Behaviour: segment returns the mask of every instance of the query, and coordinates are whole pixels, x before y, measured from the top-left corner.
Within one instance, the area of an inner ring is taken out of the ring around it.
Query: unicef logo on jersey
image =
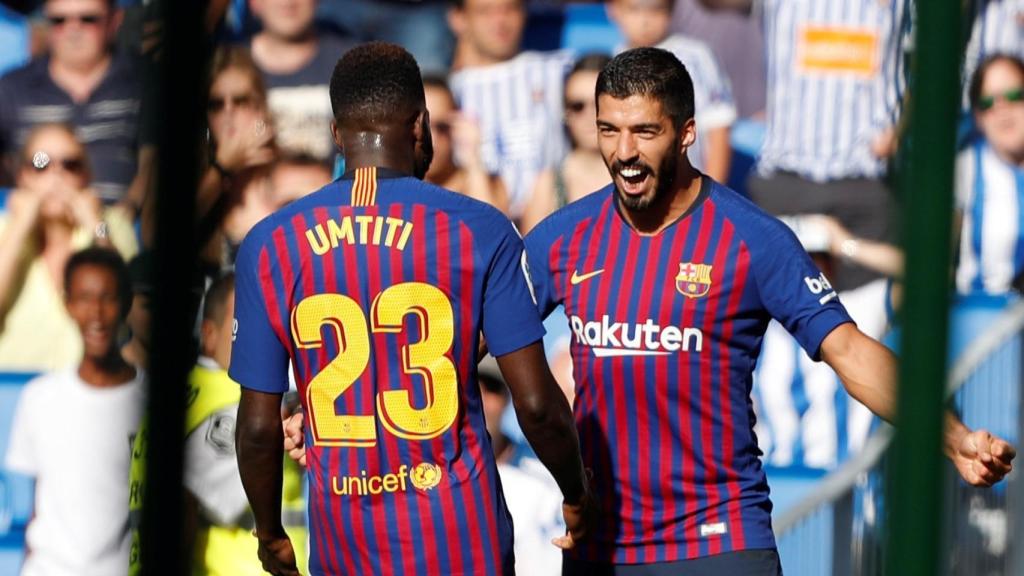
[[[443,469],[435,463],[422,462],[414,466],[401,465],[396,472],[377,474],[369,474],[363,469],[358,475],[332,476],[331,481],[331,491],[337,496],[374,496],[389,493],[406,492],[409,485],[422,492],[430,491],[440,485],[444,477]]]

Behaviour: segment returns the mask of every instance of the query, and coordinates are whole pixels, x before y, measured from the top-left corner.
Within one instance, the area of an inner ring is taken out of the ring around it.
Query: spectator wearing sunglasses
[[[15,156],[33,127],[42,123],[66,123],[72,126],[89,153],[94,192],[107,204],[122,200],[137,171],[137,146],[141,85],[134,60],[113,51],[113,40],[122,16],[112,0],[47,0],[42,10],[50,28],[47,37],[47,54],[0,78],[0,150],[9,158]],[[16,177],[18,166],[10,164],[2,178],[7,184]]]
[[[61,282],[64,266],[72,253],[91,244],[115,247],[123,257],[131,257],[137,249],[134,231],[127,214],[118,208],[104,209],[99,199],[90,188],[90,173],[86,149],[68,125],[47,124],[37,127],[29,135],[21,153],[16,188],[8,199],[7,212],[0,217],[0,370],[46,371],[69,366],[81,358],[82,342],[78,328],[68,315],[63,303]]]
[[[235,250],[251,227],[276,209],[277,205],[270,177],[272,165],[278,156],[273,122],[268,108],[265,84],[247,49],[241,46],[222,46],[215,51],[210,66],[207,105],[207,123],[209,131],[208,165],[201,181],[197,203],[201,219],[200,238],[204,247],[201,257],[209,272],[219,275],[219,269],[230,269],[233,265]]]
[[[1010,289],[1015,278],[1024,271],[1024,230],[1020,224],[1024,212],[1024,62],[1016,56],[997,54],[984,59],[977,69],[969,85],[969,95],[975,121],[981,135],[959,154],[957,162],[957,201],[962,217],[956,285],[958,292],[963,294],[979,292],[994,294],[1005,293]]]
[[[423,80],[425,92],[426,106],[430,116],[430,125],[434,154],[424,180],[429,182],[488,203],[507,214],[509,209],[508,192],[501,178],[487,170],[481,154],[481,136],[479,124],[470,116],[458,110],[452,93],[443,77],[428,75]]]

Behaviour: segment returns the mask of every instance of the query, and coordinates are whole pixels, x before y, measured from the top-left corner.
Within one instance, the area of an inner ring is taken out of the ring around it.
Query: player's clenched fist
[[[300,574],[297,567],[294,551],[291,543],[287,535],[277,538],[259,539],[258,556],[265,571],[275,576],[296,576]]]
[[[564,550],[572,549],[580,542],[590,536],[597,525],[601,511],[592,491],[588,488],[577,504],[563,503],[562,508],[567,530],[565,535],[553,539],[551,543]]]
[[[1006,441],[994,436],[986,430],[978,430],[964,434],[951,458],[958,471],[965,481],[974,486],[988,487],[1002,480],[1012,469],[1012,461],[1016,454],[1015,449]]]
[[[306,464],[306,458],[303,433],[303,412],[298,412],[285,419],[282,423],[284,434],[284,449],[290,458],[304,467]]]

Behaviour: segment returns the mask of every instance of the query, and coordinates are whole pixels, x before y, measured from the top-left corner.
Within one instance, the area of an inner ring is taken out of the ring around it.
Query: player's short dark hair
[[[336,64],[330,83],[330,97],[335,120],[339,125],[369,128],[400,124],[410,121],[424,106],[424,90],[419,68],[413,56],[403,48],[397,45],[383,42],[370,42],[351,49]]]
[[[997,62],[1005,62],[1015,67],[1020,75],[1024,78],[1024,61],[1020,58],[1011,54],[1001,53],[996,53],[985,58],[978,66],[971,78],[968,90],[969,99],[971,108],[977,110],[981,96],[982,85],[984,80],[985,75],[990,67]]]
[[[65,265],[63,279],[65,294],[70,294],[72,281],[75,273],[84,266],[94,266],[107,269],[112,272],[116,280],[118,299],[121,305],[122,317],[128,314],[133,298],[130,274],[126,263],[119,253],[112,249],[98,246],[92,246],[79,251],[73,254]]]
[[[659,101],[677,129],[694,116],[695,107],[693,82],[685,67],[673,53],[662,49],[646,47],[633,49],[622,53],[611,60],[599,74],[596,89],[599,110],[599,98],[605,94],[617,99],[624,99],[634,96],[646,96]]]
[[[228,297],[234,292],[235,284],[235,274],[232,272],[228,272],[213,281],[207,291],[203,305],[203,312],[202,317],[204,321],[208,320],[218,324],[224,320],[227,304]]]

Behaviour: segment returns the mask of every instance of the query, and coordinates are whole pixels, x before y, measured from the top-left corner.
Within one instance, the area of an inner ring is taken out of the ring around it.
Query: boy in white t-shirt
[[[40,376],[27,385],[19,401],[12,428],[6,462],[7,468],[36,478],[35,510],[26,535],[27,556],[22,572],[23,576],[114,576],[127,573],[129,544],[128,478],[131,442],[139,423],[144,401],[143,373],[124,360],[116,342],[132,300],[128,269],[119,255],[112,250],[92,246],[71,256],[64,270],[65,306],[80,330],[85,350],[80,365]]]

